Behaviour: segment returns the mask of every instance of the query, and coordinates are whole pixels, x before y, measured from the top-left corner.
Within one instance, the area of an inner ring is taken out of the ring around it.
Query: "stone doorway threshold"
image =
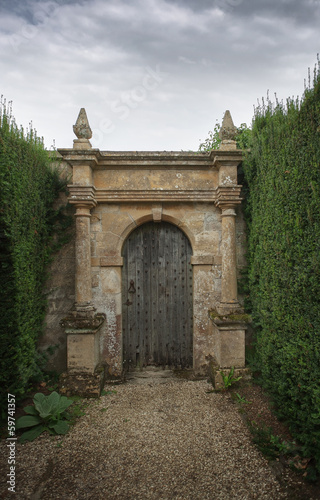
[[[180,379],[193,380],[197,380],[205,378],[203,377],[196,377],[192,369],[164,369],[160,367],[153,366],[149,366],[141,370],[137,370],[126,373],[125,380],[126,383],[137,385],[146,384],[160,384],[165,383],[169,381],[176,381]]]
[[[137,385],[148,384],[159,384],[169,382],[167,381],[176,379],[175,375],[173,370],[166,369],[150,366],[149,365],[146,369],[142,370],[138,370],[126,373],[126,383]]]

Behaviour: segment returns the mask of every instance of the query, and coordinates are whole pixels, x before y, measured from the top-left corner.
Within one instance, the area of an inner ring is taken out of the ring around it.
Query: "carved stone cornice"
[[[98,157],[99,149],[76,149],[58,149],[58,153],[63,157],[63,160],[67,161],[72,167],[76,167],[78,165],[88,165],[92,167],[98,165]]]
[[[94,186],[82,185],[68,185],[69,193],[70,193],[68,199],[69,203],[74,205],[78,205],[85,206],[89,208],[94,208],[97,204],[95,197],[96,190]]]
[[[243,198],[240,197],[240,193],[241,191],[242,185],[231,185],[227,186],[219,186],[216,191],[216,196],[215,205],[221,209],[234,208],[235,206],[240,204]]]
[[[237,166],[242,160],[243,155],[242,150],[234,149],[236,150],[213,150],[210,155],[211,158],[213,162],[213,166],[217,168],[218,170],[222,166]]]
[[[75,166],[78,164],[89,164],[92,168],[103,169],[131,169],[165,170],[178,168],[185,170],[211,170],[214,168],[212,164],[212,153],[219,153],[219,150],[211,153],[205,152],[187,152],[163,151],[159,152],[151,151],[101,151],[95,148],[89,149],[61,148],[57,151],[70,165]]]
[[[216,195],[215,189],[209,190],[198,190],[188,189],[184,190],[174,189],[167,190],[163,189],[156,189],[140,190],[134,189],[130,190],[120,189],[97,189],[96,191],[95,198],[97,202],[145,202],[191,202],[195,201],[200,202],[214,202]]]

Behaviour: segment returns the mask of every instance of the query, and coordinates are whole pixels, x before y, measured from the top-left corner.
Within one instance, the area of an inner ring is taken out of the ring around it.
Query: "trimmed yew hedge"
[[[59,177],[58,169],[53,168],[52,162],[55,158],[45,149],[42,142],[32,129],[26,133],[16,125],[5,102],[1,100],[0,113],[0,271],[1,296],[0,305],[0,401],[6,406],[5,402],[8,392],[15,394],[17,398],[25,391],[33,377],[38,373],[41,365],[41,357],[37,350],[37,341],[42,332],[46,306],[45,298],[43,294],[43,285],[46,275],[46,267],[53,249],[53,234],[57,224],[57,211],[53,210],[53,202],[64,184]]]
[[[252,127],[250,151],[246,156],[243,166],[248,191],[245,209],[248,226],[248,260],[249,306],[257,329],[256,352],[256,362],[264,385],[272,394],[280,416],[287,421],[294,437],[302,444],[302,450],[305,456],[313,456],[315,468],[320,472],[320,80],[319,71],[315,71],[313,86],[307,88],[301,101],[289,99],[285,104],[279,102],[271,103],[269,99],[256,109]]]

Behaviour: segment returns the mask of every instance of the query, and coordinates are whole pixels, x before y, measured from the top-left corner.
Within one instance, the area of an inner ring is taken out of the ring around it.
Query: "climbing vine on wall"
[[[17,397],[25,391],[29,383],[39,370],[39,355],[37,351],[37,341],[42,332],[45,312],[45,300],[43,294],[43,285],[46,275],[46,267],[57,242],[54,233],[61,228],[60,221],[65,226],[65,217],[59,218],[60,209],[54,211],[53,203],[59,192],[66,185],[59,176],[58,169],[53,166],[55,156],[46,151],[42,142],[32,128],[26,133],[22,128],[18,128],[12,116],[10,108],[2,98],[0,105],[0,253],[1,310],[0,315],[0,372],[1,376],[0,397],[2,404],[7,392],[15,393]]]
[[[245,209],[248,227],[248,276],[250,305],[257,329],[257,361],[264,385],[272,392],[280,416],[289,423],[292,433],[300,442],[306,456],[313,456],[315,468],[320,472],[320,294],[320,70],[316,67],[313,82],[306,90],[302,99],[288,99],[286,103],[267,100],[256,109],[252,127],[250,150],[243,164],[245,179],[249,189]]]

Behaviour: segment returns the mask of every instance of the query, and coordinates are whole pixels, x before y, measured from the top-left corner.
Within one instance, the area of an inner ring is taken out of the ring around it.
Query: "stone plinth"
[[[69,372],[65,372],[60,375],[59,384],[59,393],[68,396],[76,395],[82,397],[100,397],[101,391],[104,385],[104,368],[99,366],[93,374],[82,372],[71,371]]]
[[[250,318],[247,314],[230,314],[227,316],[221,316],[214,312],[210,312],[209,316],[209,320],[213,342],[213,355],[214,363],[212,364],[214,381],[216,388],[221,388],[219,385],[222,381],[220,370],[228,372],[232,367],[237,371],[245,369],[245,336]]]
[[[65,331],[67,336],[67,372],[62,374],[60,378],[60,392],[66,394],[76,394],[86,397],[99,396],[104,382],[104,370],[99,368],[99,346],[100,330],[106,318],[104,314],[95,314],[93,309],[80,311],[76,310],[60,322]]]
[[[247,325],[243,322],[229,320],[223,321],[213,320],[213,334],[215,338],[215,356],[220,368],[229,368],[234,367],[241,368],[245,367],[245,332]]]

